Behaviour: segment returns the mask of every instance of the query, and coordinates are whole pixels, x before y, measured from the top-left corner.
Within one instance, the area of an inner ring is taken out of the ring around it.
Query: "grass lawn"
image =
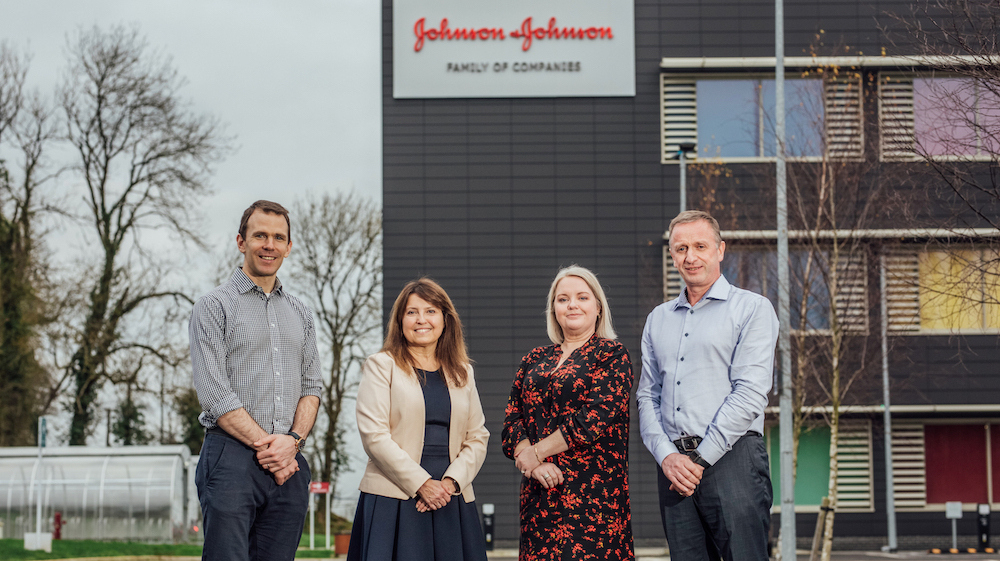
[[[142,556],[187,556],[200,557],[202,552],[201,545],[181,544],[153,544],[133,542],[96,541],[88,540],[53,540],[52,553],[41,551],[25,551],[23,540],[0,539],[0,560],[8,561],[65,559],[93,557]],[[333,551],[322,548],[326,537],[318,534],[315,541],[316,550],[300,549],[296,555],[296,559],[311,558],[334,558]],[[308,548],[308,535],[305,535],[299,546]]]
[[[85,540],[53,540],[52,553],[25,550],[23,540],[4,539],[0,541],[0,560],[40,560],[88,557],[135,556],[201,556],[201,546],[186,544],[153,544],[133,542],[112,542]]]

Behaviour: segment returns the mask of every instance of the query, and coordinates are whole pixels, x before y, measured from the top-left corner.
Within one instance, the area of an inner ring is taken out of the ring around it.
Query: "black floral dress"
[[[523,479],[520,496],[520,560],[634,560],[628,485],[629,398],[634,379],[627,349],[617,341],[599,338],[595,335],[556,369],[563,352],[559,345],[536,348],[523,358],[511,390],[502,434],[504,454],[512,459],[518,443],[526,438],[533,444],[560,429],[570,449],[547,459],[562,470],[564,483],[546,491],[535,479]]]

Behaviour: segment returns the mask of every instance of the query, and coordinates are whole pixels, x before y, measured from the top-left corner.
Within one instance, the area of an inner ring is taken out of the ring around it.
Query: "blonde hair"
[[[551,341],[556,344],[561,344],[565,339],[562,329],[556,318],[553,305],[557,286],[561,280],[569,276],[577,277],[585,282],[598,301],[598,317],[595,330],[598,337],[609,339],[617,339],[617,335],[614,330],[609,305],[604,291],[595,274],[586,268],[574,264],[559,271],[552,282],[549,290],[546,310],[547,332]]]
[[[683,224],[692,223],[700,221],[706,221],[712,229],[717,245],[721,244],[722,240],[719,222],[707,212],[699,210],[690,210],[679,213],[670,223],[668,229],[668,244],[675,226]]]

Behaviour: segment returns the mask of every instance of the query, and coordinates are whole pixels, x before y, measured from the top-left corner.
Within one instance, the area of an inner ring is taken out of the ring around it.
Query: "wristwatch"
[[[705,468],[711,467],[711,464],[706,461],[700,454],[697,450],[693,450],[687,453],[688,457],[695,463]]]
[[[304,447],[306,439],[307,438],[303,437],[292,431],[288,431],[288,435],[293,437],[296,442],[296,450],[301,452]]]

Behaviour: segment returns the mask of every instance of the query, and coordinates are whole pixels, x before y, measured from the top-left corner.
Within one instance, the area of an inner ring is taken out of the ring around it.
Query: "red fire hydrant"
[[[56,511],[54,514],[53,533],[52,539],[57,540],[61,539],[61,528],[63,524],[62,516],[60,511]]]

